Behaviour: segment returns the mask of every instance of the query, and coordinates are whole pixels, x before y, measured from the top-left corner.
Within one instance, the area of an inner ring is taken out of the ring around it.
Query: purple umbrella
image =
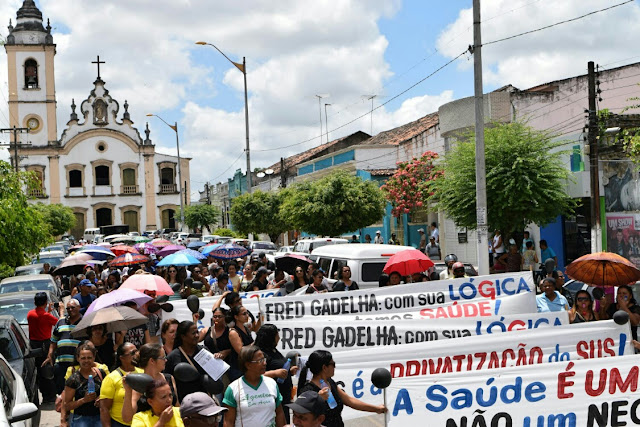
[[[96,299],[87,309],[86,314],[88,314],[92,312],[103,308],[120,305],[132,300],[139,306],[141,306],[152,299],[150,296],[136,290],[125,288],[121,288],[105,294]]]
[[[186,247],[181,245],[170,245],[163,247],[156,255],[159,257],[166,257],[166,256],[182,250],[186,250]]]
[[[176,253],[186,254],[190,255],[199,260],[202,260],[207,258],[206,256],[199,252],[195,250],[191,249],[186,249],[179,251]]]
[[[144,242],[146,243],[138,243],[133,246],[136,249],[142,254],[148,255],[155,254],[161,249],[148,242]]]

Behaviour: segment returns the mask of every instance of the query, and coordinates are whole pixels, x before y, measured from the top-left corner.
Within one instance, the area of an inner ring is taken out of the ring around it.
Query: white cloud
[[[100,69],[111,95],[122,104],[127,100],[132,118],[142,133],[147,112],[161,113],[169,122],[178,119],[181,130],[181,155],[193,157],[191,165],[193,188],[215,177],[231,166],[230,171],[217,179],[226,178],[238,167],[244,168],[244,156],[232,164],[243,153],[245,138],[242,73],[222,60],[213,48],[194,45],[197,40],[213,42],[234,60],[240,61],[243,55],[247,57],[252,167],[263,167],[319,143],[318,103],[315,93],[331,94],[321,104],[328,103],[329,129],[334,129],[360,116],[364,117],[331,133],[331,139],[361,130],[369,133],[371,104],[361,95],[382,93],[384,82],[393,75],[384,57],[389,41],[379,30],[378,20],[393,16],[400,6],[400,0],[370,0],[364,3],[345,0],[279,0],[275,8],[273,3],[247,0],[224,2],[149,0],[113,0],[99,4],[69,0],[41,0],[37,3],[45,18],[50,18],[57,50],[55,62],[59,133],[64,130],[73,97],[78,104],[88,96],[97,73],[93,62],[97,54],[107,63]],[[434,95],[425,95],[416,89],[417,98],[406,100],[396,112],[381,108],[374,113],[374,132],[397,126],[436,110],[439,104],[453,98],[450,90]],[[152,138],[162,152],[175,153],[173,135],[162,124],[152,123]],[[0,3],[0,16],[13,17],[23,1],[11,0]],[[6,55],[0,55],[0,84],[6,82]],[[271,149],[292,144],[288,149]]]
[[[631,41],[640,38],[640,27],[636,24],[640,18],[640,6],[635,2],[630,4],[590,16],[586,18],[495,44],[484,46],[482,50],[485,83],[497,86],[511,84],[522,89],[549,81],[586,73],[587,61],[604,64],[636,55]],[[485,43],[552,24],[620,3],[618,0],[566,0],[559,2],[520,0],[493,0],[482,2],[482,39]],[[449,57],[455,57],[473,42],[472,19],[472,9],[463,9],[455,21],[445,28],[438,38],[437,45],[440,52]],[[459,61],[460,67],[467,68],[472,67],[473,61]]]

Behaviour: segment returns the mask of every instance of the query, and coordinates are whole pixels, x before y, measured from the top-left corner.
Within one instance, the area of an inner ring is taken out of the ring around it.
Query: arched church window
[[[95,167],[95,176],[96,186],[106,186],[110,185],[110,167],[102,165]]]
[[[29,59],[25,62],[24,67],[25,89],[34,89],[38,88],[38,66],[37,62],[33,59]]]
[[[80,188],[83,186],[82,183],[82,172],[79,170],[70,170],[69,173],[69,187],[72,188]]]

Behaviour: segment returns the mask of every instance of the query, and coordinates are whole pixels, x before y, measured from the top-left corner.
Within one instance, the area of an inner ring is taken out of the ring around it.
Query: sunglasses
[[[266,362],[266,358],[264,356],[263,358],[257,360],[253,360],[249,362],[251,363],[264,363]]]
[[[331,361],[331,362],[327,364],[327,366],[331,366],[335,368],[336,364],[335,361]]]
[[[579,297],[578,296],[577,301],[582,302],[589,301],[591,300],[587,297]]]
[[[169,270],[169,273],[177,273],[177,271],[175,270]]]
[[[198,269],[199,270],[194,270],[195,273],[199,273],[202,271]]]

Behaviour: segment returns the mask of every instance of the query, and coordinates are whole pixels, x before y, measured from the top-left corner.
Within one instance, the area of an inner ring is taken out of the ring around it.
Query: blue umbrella
[[[187,246],[188,249],[197,249],[203,246],[207,245],[207,242],[201,241],[193,241],[195,242],[190,242]]]
[[[226,260],[244,257],[249,253],[249,250],[242,246],[232,243],[228,243],[220,246],[209,251],[208,255],[217,258]]]
[[[200,250],[203,255],[208,255],[210,252],[219,247],[223,245],[220,243],[217,244],[210,244],[203,247]]]
[[[189,249],[185,249],[177,252],[176,253],[182,254],[186,254],[191,256],[199,260],[207,259],[206,258],[206,256],[195,250]]]
[[[172,266],[170,265],[179,266],[183,266],[196,265],[201,264],[199,260],[188,254],[180,253],[176,252],[163,258],[156,266]]]

